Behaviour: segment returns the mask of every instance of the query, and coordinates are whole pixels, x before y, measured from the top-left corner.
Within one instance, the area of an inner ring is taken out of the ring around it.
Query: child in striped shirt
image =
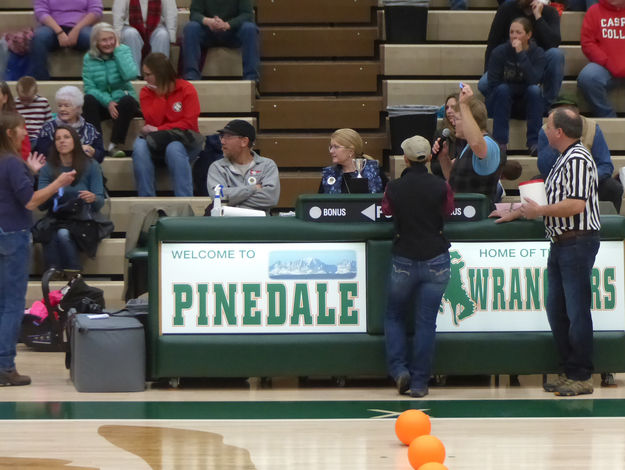
[[[48,101],[45,97],[38,95],[38,88],[36,80],[30,76],[23,76],[18,81],[16,85],[16,89],[18,97],[15,100],[16,109],[24,118],[26,123],[26,127],[31,145],[34,148],[40,130],[44,123],[52,118],[51,108]]]

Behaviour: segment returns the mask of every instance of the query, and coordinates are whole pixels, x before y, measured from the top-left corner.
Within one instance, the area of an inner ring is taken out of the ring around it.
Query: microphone
[[[432,154],[436,156],[437,156],[443,148],[443,145],[445,141],[449,142],[449,139],[451,135],[451,132],[449,128],[444,128],[441,133],[441,135],[439,143],[439,150],[436,154]]]
[[[444,128],[442,131],[442,135],[440,144],[442,145],[445,141],[449,141],[450,135],[451,137],[451,132],[449,128]]]

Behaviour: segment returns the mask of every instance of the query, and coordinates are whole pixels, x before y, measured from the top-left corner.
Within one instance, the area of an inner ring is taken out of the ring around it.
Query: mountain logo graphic
[[[454,325],[458,325],[460,321],[464,320],[475,314],[476,307],[475,303],[470,297],[461,276],[461,271],[465,264],[461,256],[458,251],[450,250],[451,268],[450,280],[443,296],[439,310],[440,315],[444,313],[444,302],[448,303],[452,312],[452,318]]]

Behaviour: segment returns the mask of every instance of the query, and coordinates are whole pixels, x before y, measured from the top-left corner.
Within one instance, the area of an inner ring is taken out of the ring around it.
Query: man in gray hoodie
[[[278,203],[280,192],[280,185],[278,169],[274,161],[268,158],[262,157],[252,150],[256,134],[254,127],[244,120],[236,119],[231,121],[219,131],[224,158],[216,161],[210,165],[207,177],[207,187],[210,196],[214,198],[216,185],[222,185],[223,199],[229,206],[240,207],[268,211]]]

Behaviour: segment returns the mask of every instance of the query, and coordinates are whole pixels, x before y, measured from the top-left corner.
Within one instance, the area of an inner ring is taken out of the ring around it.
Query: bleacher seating
[[[211,79],[194,82],[200,97],[201,108],[200,129],[205,134],[213,133],[235,116],[254,123],[259,131],[256,147],[262,154],[273,158],[280,168],[282,190],[279,207],[292,207],[298,194],[317,191],[320,176],[319,169],[328,164],[327,145],[331,130],[341,127],[351,127],[360,131],[365,141],[365,152],[386,164],[391,176],[398,175],[403,165],[399,158],[389,155],[388,120],[384,118],[386,106],[400,104],[424,104],[441,105],[447,94],[458,91],[458,81],[465,81],[474,86],[482,73],[486,37],[497,6],[496,0],[471,0],[469,11],[448,11],[448,0],[431,0],[428,20],[427,43],[410,45],[385,44],[384,13],[381,0],[256,0],[256,17],[260,27],[262,63],[260,89],[263,97],[254,99],[254,83],[241,80],[241,58],[238,50],[216,48],[209,51],[203,75]],[[85,273],[90,284],[103,288],[110,308],[121,305],[125,234],[130,222],[132,208],[156,200],[133,197],[134,187],[131,158],[106,158],[102,166],[111,194],[110,214],[116,225],[115,238],[104,240],[95,260],[85,260]],[[579,45],[579,32],[584,13],[565,12],[562,18],[562,35],[566,60],[564,91],[576,93],[583,112],[589,109],[576,88],[575,77],[586,62]],[[55,91],[62,85],[71,84],[81,87],[82,52],[61,51],[51,55],[52,81],[39,83],[40,92],[53,104]],[[31,4],[22,0],[1,0],[0,5],[0,31],[34,24]],[[522,180],[538,173],[534,158],[523,155],[525,122],[511,119],[510,151],[523,167]],[[614,155],[616,169],[625,164],[625,136],[622,132],[623,118],[598,120]],[[37,247],[32,266],[33,280],[29,283],[28,303],[40,298],[41,252]],[[167,174],[160,170],[157,177],[157,186],[162,202],[171,194]],[[191,0],[176,0],[179,8],[179,36],[189,16],[188,9]],[[124,149],[129,150],[144,121],[138,118],[133,121]],[[612,93],[618,112],[625,113],[625,91],[619,90]],[[208,203],[207,198],[190,198],[190,202],[198,215]],[[104,0],[105,21],[110,21],[113,0]],[[172,46],[172,64],[178,65],[179,47]],[[110,121],[103,124],[106,142],[110,133]],[[507,189],[513,188],[517,182],[504,182]],[[134,85],[138,91],[144,82],[135,80]]]

